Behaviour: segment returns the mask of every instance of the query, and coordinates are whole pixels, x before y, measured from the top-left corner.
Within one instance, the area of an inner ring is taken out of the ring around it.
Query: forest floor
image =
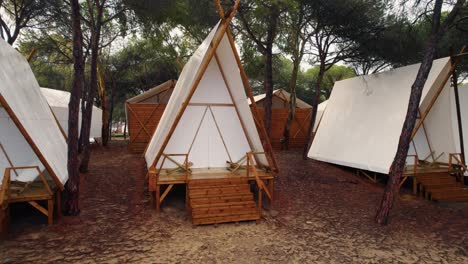
[[[46,226],[46,218],[38,214],[34,215],[29,207],[12,209],[12,222],[10,237],[0,242],[0,263],[210,263],[315,263],[468,263],[468,204],[445,204],[426,201],[404,193],[393,208],[389,226],[382,227],[374,224],[373,219],[383,191],[382,185],[374,185],[344,169],[321,162],[302,160],[299,151],[278,152],[281,172],[278,176],[275,188],[276,202],[272,210],[265,212],[265,219],[259,223],[249,222],[192,227],[184,207],[184,189],[170,194],[163,205],[163,212],[158,216],[151,207],[145,185],[145,166],[141,156],[127,153],[125,142],[113,141],[108,148],[97,147],[93,151],[89,174],[82,175],[81,214],[77,217],[63,217],[52,226]],[[15,210],[27,210],[28,217],[23,213],[15,215]]]

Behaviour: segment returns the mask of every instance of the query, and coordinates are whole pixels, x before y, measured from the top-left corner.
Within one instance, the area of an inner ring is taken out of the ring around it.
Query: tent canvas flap
[[[0,95],[4,109],[8,114],[8,118],[2,118],[0,122],[10,122],[17,118],[18,124],[16,124],[18,129],[22,128],[32,142],[27,143],[35,152],[34,162],[38,166],[42,165],[48,169],[48,171],[60,187],[68,180],[67,163],[67,144],[55,120],[47,102],[40,90],[40,88],[28,63],[25,58],[12,47],[7,44],[4,40],[0,40],[0,82]],[[13,145],[9,146],[10,142],[6,139],[2,139],[2,144],[6,145],[10,151],[20,150]],[[0,167],[2,178],[5,167]],[[23,164],[17,163],[13,161],[15,166],[22,166]],[[10,129],[9,133],[18,133]],[[21,180],[31,180],[29,177]],[[10,115],[13,113],[14,117]]]
[[[336,82],[321,121],[308,155],[311,158],[332,163],[383,173],[388,173],[397,149],[398,141],[406,114],[411,90],[411,86],[414,81],[420,64],[416,64],[385,72],[366,76],[361,76]],[[423,90],[421,105],[428,100],[428,94],[432,94],[446,75],[450,66],[449,58],[434,60],[433,66]]]

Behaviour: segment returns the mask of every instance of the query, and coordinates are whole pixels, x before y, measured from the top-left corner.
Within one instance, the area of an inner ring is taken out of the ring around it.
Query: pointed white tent
[[[67,165],[67,144],[55,120],[48,104],[41,92],[40,88],[28,63],[24,57],[4,41],[0,39],[0,141],[10,160],[6,156],[4,152],[0,150],[0,179],[3,179],[6,168],[11,167],[10,161],[15,166],[37,166],[54,180],[58,187],[62,189],[68,178]],[[31,170],[19,170],[11,174],[12,180],[23,181],[31,181],[38,177],[38,172]]]
[[[63,130],[67,134],[68,132],[68,106],[70,99],[70,93],[66,91],[62,91],[48,88],[41,88],[41,91],[48,103],[52,109],[59,123]],[[90,138],[101,138],[102,120],[102,110],[94,105],[93,107],[92,119],[91,123]],[[79,125],[81,128],[81,107],[80,110],[79,121]]]
[[[242,76],[242,67],[236,57],[235,48],[226,31],[227,23],[223,21],[218,23],[212,30],[184,67],[158,126],[148,146],[145,156],[148,169],[159,167],[162,161],[161,154],[188,154],[188,160],[193,164],[192,168],[227,168],[226,161],[236,161],[251,150],[264,151],[255,123],[253,116],[246,99],[246,91],[249,87],[244,86],[245,81]],[[267,159],[262,155],[258,155],[257,162],[269,166]],[[174,163],[166,161],[162,167],[175,167]],[[177,161],[183,164],[183,156]]]
[[[332,163],[382,173],[388,173],[396,151],[408,105],[411,88],[420,65],[416,64],[385,72],[366,76],[361,76],[336,82],[316,134],[308,156],[315,159]],[[417,154],[420,159],[428,157],[430,162],[434,159],[440,162],[448,162],[450,153],[457,153],[458,146],[454,134],[458,129],[452,116],[452,101],[450,95],[450,83],[443,84],[450,71],[450,58],[444,58],[433,61],[433,66],[424,88],[419,110],[423,113],[428,108],[439,87],[444,88],[415,136],[409,154]],[[432,156],[430,149],[434,152]]]

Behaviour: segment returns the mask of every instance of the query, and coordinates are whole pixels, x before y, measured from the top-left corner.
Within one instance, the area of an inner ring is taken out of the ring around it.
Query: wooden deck
[[[157,183],[160,184],[184,184],[188,183],[193,180],[216,179],[240,178],[244,178],[247,180],[255,180],[255,176],[251,173],[247,176],[247,169],[240,169],[234,173],[226,169],[222,168],[211,168],[209,169],[192,169],[190,174],[187,176],[185,172],[179,171],[167,174],[164,170],[160,172]],[[262,170],[257,170],[261,179],[266,180],[273,179],[273,174]]]
[[[248,173],[246,168],[241,168],[233,172],[225,168],[205,168],[201,169],[192,169],[187,173],[181,169],[174,171],[163,169],[160,171],[149,171],[149,189],[151,193],[152,202],[155,206],[158,213],[160,210],[161,204],[175,184],[186,184],[186,208],[191,215],[193,225],[206,224],[213,224],[227,222],[235,222],[249,220],[259,220],[261,216],[261,207],[262,203],[260,197],[258,203],[255,202],[253,193],[251,192],[249,182],[253,182],[262,185],[262,189],[266,189],[271,202],[272,198],[274,177],[273,173],[260,169],[256,169],[255,174],[252,170]],[[167,186],[162,190],[160,187]]]
[[[443,202],[464,202],[468,201],[468,189],[464,185],[464,165],[460,164],[446,164],[442,163],[426,164],[423,163],[416,166],[412,165],[406,166],[403,176],[402,185],[408,177],[413,177],[413,193],[416,195],[420,195],[427,199]]]

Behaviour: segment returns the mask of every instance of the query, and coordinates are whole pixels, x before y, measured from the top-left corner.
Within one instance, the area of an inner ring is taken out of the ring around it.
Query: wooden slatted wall
[[[289,148],[302,148],[306,142],[306,137],[309,127],[310,121],[311,109],[300,109],[296,109],[295,119],[293,122],[290,133],[290,139]],[[280,109],[272,109],[272,116],[270,136],[270,140],[272,144],[274,149],[281,149],[281,140],[283,137],[284,128],[287,120],[288,114],[288,109],[282,108]],[[264,112],[263,108],[259,108],[259,112],[262,123],[264,120]]]
[[[162,104],[127,104],[128,127],[130,139],[128,147],[130,152],[137,153],[142,153],[145,149],[151,138],[160,120],[165,109],[166,105]]]

